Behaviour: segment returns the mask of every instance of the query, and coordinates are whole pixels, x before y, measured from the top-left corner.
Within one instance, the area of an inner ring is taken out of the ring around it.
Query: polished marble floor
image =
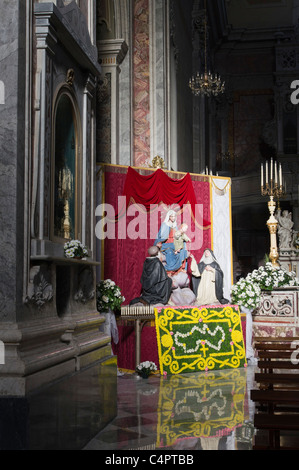
[[[207,450],[251,450],[254,436],[253,420],[255,409],[254,403],[250,399],[250,389],[257,388],[254,382],[255,366],[242,369],[176,375],[164,377],[152,376],[147,379],[143,379],[134,374],[125,374],[118,377],[118,410],[117,417],[92,439],[83,449],[88,450],[125,451],[132,450],[171,450],[184,451]]]

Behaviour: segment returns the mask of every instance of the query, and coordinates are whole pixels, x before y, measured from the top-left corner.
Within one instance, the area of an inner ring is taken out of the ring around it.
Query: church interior
[[[201,450],[299,450],[298,382],[299,330],[299,0],[10,0],[2,0],[0,7],[0,373],[0,450],[101,450],[108,464],[121,464],[121,451],[132,457],[146,451],[151,465],[161,452],[190,453]],[[138,365],[153,369],[143,378]]]

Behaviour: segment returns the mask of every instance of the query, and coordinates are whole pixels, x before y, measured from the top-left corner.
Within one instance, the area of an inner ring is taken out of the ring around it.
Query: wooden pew
[[[254,344],[263,343],[279,344],[286,343],[293,343],[291,342],[298,340],[299,342],[299,337],[254,337]]]
[[[294,345],[295,340],[299,342],[299,338],[297,337],[277,338],[268,337],[264,338],[255,338],[255,347],[258,354],[258,365],[264,373],[263,378],[265,384],[266,374],[269,376],[268,383],[275,384],[274,377],[281,381],[279,384],[281,386],[287,383],[290,385],[291,378],[289,380],[286,375],[284,380],[281,382],[282,376],[276,374],[271,380],[271,377],[274,373],[274,369],[279,369],[292,371],[295,385],[297,382],[297,372],[299,368],[299,365],[292,361],[292,355],[296,349]],[[259,381],[262,378],[256,374]]]
[[[264,410],[270,412],[268,413],[273,413],[277,411],[292,412],[299,412],[299,394],[298,390],[280,390],[251,390],[251,400],[256,403],[260,404],[260,410]]]
[[[274,369],[277,370],[283,370],[281,369],[288,370],[294,370],[299,371],[299,364],[295,364],[290,361],[286,360],[259,360],[258,362],[258,366],[261,370],[266,371],[272,372]]]
[[[266,386],[269,389],[276,389],[276,387],[280,389],[299,389],[299,374],[293,373],[270,373],[272,374],[266,373],[255,373],[255,381],[260,384],[260,388],[265,389]]]
[[[291,359],[291,356],[293,351],[280,350],[274,351],[266,351],[260,350],[258,354],[259,359]]]
[[[251,390],[251,399],[257,404],[257,410],[254,419],[254,425],[257,431],[255,442],[253,450],[263,449],[299,449],[299,436],[297,446],[297,436],[295,447],[293,443],[286,447],[281,448],[281,435],[284,434],[283,438],[286,439],[285,431],[299,431],[299,365],[292,361],[292,354],[298,347],[294,347],[294,341],[299,341],[298,337],[291,338],[255,338],[255,347],[258,357],[258,366],[262,371],[255,374],[255,381],[259,386],[259,390]],[[258,433],[267,431],[268,443],[265,445],[265,436]]]
[[[294,390],[251,390],[251,400],[261,403],[269,403],[273,404],[277,403],[288,404],[299,404],[299,394],[297,390],[293,391]]]
[[[284,414],[269,414],[259,413],[255,414],[254,421],[254,425],[257,430],[268,431],[268,444],[265,444],[263,439],[261,444],[261,437],[257,434],[255,440],[253,447],[253,450],[261,450],[265,449],[270,450],[299,450],[299,440],[296,438],[296,444],[291,443],[290,445],[281,446],[281,431],[299,431],[299,414],[292,414],[288,413]]]
[[[258,351],[270,351],[268,350],[275,351],[281,351],[279,350],[286,351],[292,351],[295,349],[293,348],[292,347],[292,342],[284,342],[283,344],[272,342],[264,342],[262,343],[256,343],[255,345],[255,349]]]

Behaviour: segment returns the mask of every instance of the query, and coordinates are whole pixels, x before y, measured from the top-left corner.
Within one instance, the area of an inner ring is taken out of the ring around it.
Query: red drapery
[[[178,206],[182,209],[184,205],[190,205],[193,218],[196,219],[196,206],[197,202],[190,174],[188,172],[182,179],[171,179],[163,170],[159,169],[149,175],[142,175],[129,166],[125,182],[123,193],[126,199],[126,209],[132,204],[137,204],[142,205],[149,212],[152,206],[157,206],[162,203],[166,206]],[[203,227],[210,227],[210,221],[203,219],[202,223]]]
[[[130,167],[126,173],[117,167],[107,166],[104,172],[104,202],[114,207],[116,215],[122,211],[119,205],[119,196],[125,196],[126,204],[141,204],[149,210],[151,204],[156,205],[163,203],[168,206],[176,204],[180,206],[189,203],[192,208],[195,203],[202,205],[202,218],[199,225],[209,224],[210,216],[210,186],[208,181],[192,180],[190,173],[180,180],[172,180],[161,170],[157,170],[148,176],[141,175]],[[123,238],[118,237],[118,222],[115,228],[116,235],[114,239],[105,238],[104,243],[104,249],[102,255],[102,261],[104,265],[104,278],[113,280],[121,289],[126,299],[124,304],[128,305],[132,299],[139,296],[141,292],[141,285],[140,281],[144,260],[147,255],[147,250],[153,243],[158,233],[152,234],[149,217],[145,222],[148,236],[144,238],[131,239],[127,237]],[[199,261],[205,248],[211,248],[211,228],[207,225],[200,231],[202,239],[200,247],[195,250],[190,250]],[[133,217],[127,217],[125,223],[127,228],[132,221]],[[194,233],[195,219],[191,223],[190,230]],[[151,186],[151,182],[154,182],[155,190]],[[147,195],[147,187],[151,194]],[[163,218],[161,214],[161,222]]]

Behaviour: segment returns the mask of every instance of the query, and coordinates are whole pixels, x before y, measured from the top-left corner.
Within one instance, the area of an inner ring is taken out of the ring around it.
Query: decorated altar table
[[[125,307],[121,316],[116,319],[119,333],[119,344],[112,344],[114,354],[118,356],[118,367],[123,370],[134,371],[138,363],[148,360],[156,364],[161,373],[175,374],[185,372],[191,372],[241,367],[246,366],[245,340],[246,336],[246,316],[240,314],[238,306],[230,305],[218,305],[201,307],[187,306],[169,306],[154,308],[148,308],[146,314],[142,309]]]

